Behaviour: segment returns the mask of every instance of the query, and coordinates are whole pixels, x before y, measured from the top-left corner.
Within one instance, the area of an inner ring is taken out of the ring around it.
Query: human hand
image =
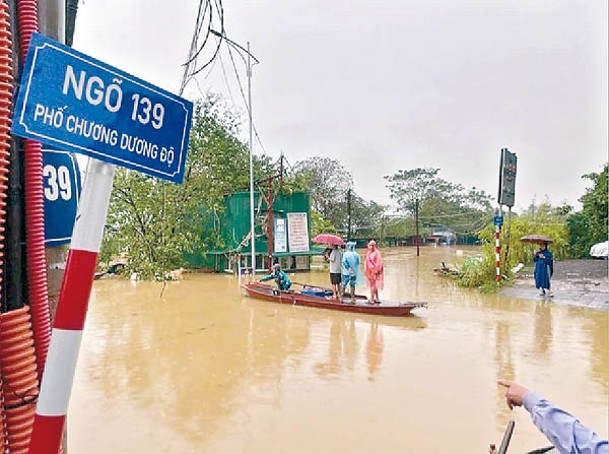
[[[498,384],[507,388],[506,395],[506,400],[508,407],[512,410],[514,406],[522,406],[524,401],[525,397],[529,391],[528,389],[514,382],[507,380],[501,379],[497,381]]]

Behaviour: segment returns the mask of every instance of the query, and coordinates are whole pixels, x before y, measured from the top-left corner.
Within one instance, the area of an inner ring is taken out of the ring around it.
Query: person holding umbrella
[[[535,285],[537,289],[540,289],[540,296],[545,296],[552,297],[553,295],[550,289],[550,281],[553,274],[553,254],[548,249],[548,242],[542,242],[539,250],[535,251],[533,259],[535,266],[534,273]]]
[[[333,292],[333,298],[340,299],[341,287],[341,275],[342,253],[339,247],[345,244],[342,238],[336,235],[327,233],[321,233],[312,238],[312,241],[316,243],[321,243],[329,245],[329,248],[324,251],[324,259],[329,262],[330,280]]]
[[[329,255],[329,263],[330,281],[332,286],[333,294],[333,298],[337,299],[340,297],[341,277],[342,257],[342,253],[338,244],[335,244]]]

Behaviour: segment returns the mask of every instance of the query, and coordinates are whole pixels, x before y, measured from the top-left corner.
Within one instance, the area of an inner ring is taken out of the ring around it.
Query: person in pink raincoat
[[[370,290],[370,295],[369,304],[380,304],[379,291],[383,289],[384,284],[383,271],[383,260],[380,252],[377,247],[377,244],[375,240],[370,240],[368,244],[368,248],[366,256],[364,268]]]

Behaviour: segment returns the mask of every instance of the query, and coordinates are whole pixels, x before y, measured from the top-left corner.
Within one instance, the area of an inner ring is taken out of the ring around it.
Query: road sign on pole
[[[36,139],[46,144],[90,156],[86,177],[54,320],[50,346],[39,393],[29,450],[30,454],[55,453],[59,451],[91,290],[111,194],[116,164],[177,183],[182,182],[192,116],[192,103],[38,34],[32,34],[13,118],[13,134]]]
[[[69,243],[71,238],[77,211],[79,197],[81,190],[81,179],[77,160],[73,154],[63,151],[43,149],[44,215],[45,247],[54,247]]]
[[[183,177],[193,109],[191,102],[39,34],[33,34],[15,107],[12,131],[15,135],[32,138],[61,149],[78,153],[181,184]]]
[[[515,153],[510,152],[507,148],[502,148],[501,153],[499,183],[498,203],[501,205],[505,205],[513,208],[515,200],[515,187],[517,167],[517,157]]]

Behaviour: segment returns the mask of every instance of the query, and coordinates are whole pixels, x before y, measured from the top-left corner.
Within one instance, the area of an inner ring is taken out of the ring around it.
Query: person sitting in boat
[[[276,283],[278,288],[283,291],[287,291],[291,288],[292,283],[288,276],[281,268],[280,263],[275,263],[272,267],[271,273],[261,278],[260,281],[266,281],[274,279]]]
[[[356,242],[349,242],[345,245],[347,249],[342,258],[342,295],[346,294],[347,286],[350,286],[351,294],[350,302],[355,304],[355,288],[358,277],[360,261],[360,257],[355,250]]]

